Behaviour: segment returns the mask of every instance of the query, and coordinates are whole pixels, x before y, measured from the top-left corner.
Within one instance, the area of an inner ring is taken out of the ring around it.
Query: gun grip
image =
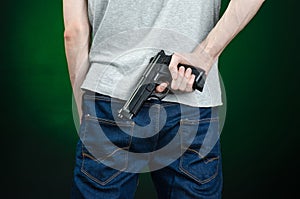
[[[180,66],[182,66],[186,69],[185,70],[188,68],[191,68],[192,72],[195,76],[195,81],[193,85],[193,89],[195,90],[196,89],[200,91],[201,93],[203,90],[206,78],[206,75],[204,70],[200,68],[197,68],[191,65],[185,64],[178,64],[178,70]],[[163,63],[166,64],[168,67],[170,63],[173,55],[174,54],[170,55],[166,55],[163,50],[160,53],[163,58],[164,56]],[[172,80],[173,79],[169,80],[172,81]]]
[[[192,74],[196,75],[195,76],[195,80],[193,86],[194,91],[196,89],[202,92],[203,91],[204,83],[205,85],[206,76],[205,71],[203,69],[194,67],[194,66],[189,65],[185,64],[178,64],[178,70],[182,65],[186,71],[189,67],[192,71]]]

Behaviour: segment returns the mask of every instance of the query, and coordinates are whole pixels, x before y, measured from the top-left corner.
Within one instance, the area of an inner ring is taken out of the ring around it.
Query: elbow
[[[71,41],[77,40],[81,40],[89,37],[89,34],[90,30],[88,25],[68,25],[70,26],[66,26],[64,32],[64,38],[66,42]]]
[[[76,35],[76,31],[72,29],[65,29],[64,32],[64,38],[67,42],[68,41],[75,37]]]

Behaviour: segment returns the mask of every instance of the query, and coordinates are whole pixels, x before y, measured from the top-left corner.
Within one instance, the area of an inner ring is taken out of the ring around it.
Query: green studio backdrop
[[[224,199],[245,198],[285,198],[296,193],[296,185],[293,180],[296,174],[299,132],[298,123],[299,82],[296,38],[298,31],[295,25],[297,1],[274,1],[268,0],[254,19],[233,41],[220,57],[220,72],[225,85],[227,97],[227,117],[221,137],[223,156],[224,184]],[[72,96],[64,53],[63,34],[62,1],[30,0],[32,1],[7,2],[3,5],[1,34],[2,36],[0,78],[1,86],[1,145],[2,157],[1,161],[3,189],[2,193],[7,193],[12,198],[69,198],[76,143],[78,138],[72,117],[71,96]],[[154,189],[148,174],[142,174],[136,198],[155,198]],[[223,0],[222,13],[229,1]]]

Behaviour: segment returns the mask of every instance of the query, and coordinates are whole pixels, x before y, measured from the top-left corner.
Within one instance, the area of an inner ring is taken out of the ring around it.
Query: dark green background
[[[227,96],[227,119],[221,136],[223,156],[224,184],[224,199],[247,198],[295,198],[297,192],[296,177],[298,167],[299,117],[299,87],[298,40],[297,1],[274,1],[268,0],[255,18],[226,49],[220,58],[220,71],[225,84]],[[75,146],[78,139],[72,116],[71,103],[71,91],[64,52],[63,33],[62,1],[31,0],[18,2],[7,2],[1,6],[1,65],[0,69],[1,101],[1,172],[1,194],[8,193],[10,198],[68,198],[71,185]],[[154,198],[154,190],[148,175],[143,173],[136,198]],[[227,0],[223,2],[223,11],[229,0]]]

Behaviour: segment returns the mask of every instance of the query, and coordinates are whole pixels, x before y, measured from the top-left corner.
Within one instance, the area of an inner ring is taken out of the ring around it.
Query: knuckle
[[[169,66],[169,70],[173,72],[176,71],[176,67],[173,66],[175,65],[170,64]]]
[[[178,62],[180,62],[182,59],[182,55],[180,53],[176,52],[175,52],[172,57],[174,57],[174,59]]]
[[[173,57],[175,58],[179,58],[180,56],[180,54],[178,52],[174,52]]]
[[[191,81],[187,83],[187,86],[191,88],[192,88],[193,84],[193,81],[192,83]]]
[[[185,92],[185,88],[180,88],[178,89],[182,92]]]
[[[180,66],[179,69],[182,73],[185,73],[186,72],[184,67],[182,66]]]
[[[185,91],[186,89],[186,84],[185,83],[181,83],[179,87],[180,92],[181,91]]]
[[[187,72],[189,75],[190,77],[192,73],[192,70],[193,69],[189,68],[188,67]]]
[[[177,90],[178,88],[177,84],[173,82],[172,81],[171,88],[173,90]]]
[[[182,78],[184,77],[184,73],[181,71],[177,74]]]
[[[178,73],[179,78],[182,79],[183,79],[184,75],[180,73]]]

